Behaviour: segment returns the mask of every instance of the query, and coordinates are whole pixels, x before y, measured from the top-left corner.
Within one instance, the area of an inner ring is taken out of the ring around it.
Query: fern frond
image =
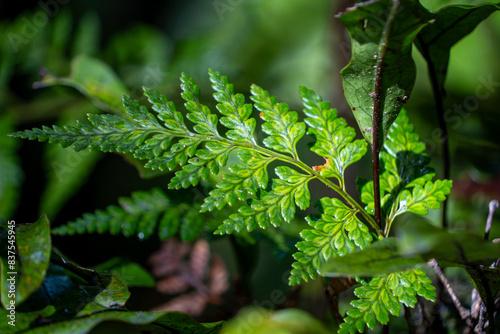
[[[366,153],[366,145],[359,141],[353,141],[354,130],[346,126],[345,121],[337,118],[335,112],[312,91],[303,88],[302,92],[311,133],[317,140],[313,150],[329,159],[335,167],[315,170],[298,159],[296,145],[306,132],[306,123],[298,121],[298,112],[290,111],[287,104],[278,102],[276,98],[258,86],[252,85],[251,89],[252,99],[263,120],[262,131],[268,135],[260,147],[255,138],[256,120],[251,117],[252,105],[245,102],[244,95],[235,93],[233,85],[220,73],[210,70],[209,74],[221,119],[200,101],[200,89],[186,73],[181,75],[182,96],[187,113],[183,114],[166,97],[151,89],[143,88],[155,114],[151,113],[137,102],[127,97],[123,99],[129,118],[112,115],[88,115],[89,124],[81,122],[74,127],[36,129],[12,134],[14,136],[58,143],[65,147],[71,146],[78,151],[86,148],[130,154],[136,158],[145,160],[145,167],[162,170],[180,168],[168,184],[170,189],[187,188],[220,173],[220,169],[225,166],[232,151],[236,151],[242,163],[231,166],[221,182],[212,190],[202,206],[201,211],[221,210],[226,204],[233,205],[238,201],[249,201],[228,218],[216,232],[223,233],[276,226],[293,219],[297,206],[301,209],[307,209],[310,201],[308,186],[310,180],[317,179],[336,191],[374,227],[373,219],[362,210],[359,204],[343,190],[343,177],[345,168]],[[270,180],[267,169],[271,162],[289,165],[276,167],[278,178]],[[340,180],[340,187],[327,179],[332,175]],[[219,133],[219,126],[224,126],[228,131]]]
[[[337,178],[341,189],[344,189],[344,174],[345,170],[348,166],[361,159],[367,153],[367,142],[364,140],[359,140],[353,141],[355,135],[355,131],[352,127],[348,127],[346,121],[342,118],[337,118],[337,111],[330,107],[330,103],[322,101],[321,97],[305,87],[300,87],[300,93],[305,107],[304,112],[307,117],[304,122],[308,125],[307,133],[317,140],[311,147],[312,151],[325,158],[327,162],[324,166],[318,166],[316,170],[324,177],[328,178],[333,177]]]
[[[398,316],[401,311],[401,303],[409,307],[414,307],[417,301],[416,294],[434,302],[436,295],[431,280],[427,277],[425,272],[421,269],[414,269],[408,271],[390,274],[373,278],[367,285],[363,285],[355,289],[354,293],[359,299],[351,301],[351,304],[354,308],[347,311],[347,315],[344,319],[344,323],[340,324],[339,334],[353,334],[357,332],[363,333],[366,325],[370,330],[374,328],[376,321],[382,324],[387,324],[389,321],[389,315]]]
[[[354,251],[356,247],[364,248],[371,243],[372,237],[367,226],[358,219],[356,210],[348,207],[338,199],[326,198],[322,198],[316,205],[318,210],[322,214],[309,216],[305,219],[313,229],[306,229],[301,232],[301,236],[304,240],[297,243],[298,252],[293,255],[296,261],[292,265],[294,268],[291,272],[289,283],[292,285],[298,284],[311,278],[315,279],[320,272],[321,265],[332,257],[345,255]]]
[[[183,241],[195,240],[201,232],[209,217],[200,215],[196,207],[172,203],[168,197],[158,188],[147,192],[141,191],[133,193],[130,198],[123,197],[118,200],[119,204],[110,206],[105,210],[98,210],[94,213],[87,213],[73,222],[52,229],[53,235],[69,235],[93,233],[99,233],[122,234],[127,237],[135,235],[141,240],[149,238],[152,234],[157,234],[162,241],[179,233]]]

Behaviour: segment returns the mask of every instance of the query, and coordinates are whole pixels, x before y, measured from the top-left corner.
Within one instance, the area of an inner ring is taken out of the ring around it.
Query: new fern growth
[[[405,113],[401,113],[390,130],[382,152],[381,195],[385,231],[380,230],[373,217],[373,181],[358,180],[362,206],[345,189],[345,172],[347,167],[361,159],[367,152],[368,143],[363,139],[355,140],[355,130],[337,115],[337,111],[311,90],[301,86],[300,92],[304,107],[304,122],[299,121],[299,115],[259,86],[252,85],[250,91],[253,104],[247,102],[242,94],[238,94],[226,77],[215,71],[208,70],[218,114],[200,102],[200,89],[190,77],[182,73],[181,85],[186,113],[178,111],[174,103],[154,90],[144,88],[144,92],[152,106],[154,113],[130,98],[122,99],[129,118],[112,115],[88,115],[88,122],[78,122],[76,126],[48,127],[18,132],[11,136],[52,142],[78,151],[87,149],[128,154],[145,161],[146,168],[177,170],[169,185],[170,189],[187,188],[220,173],[232,153],[236,154],[240,162],[229,166],[200,208],[201,213],[219,210],[228,205],[239,208],[219,225],[214,233],[225,234],[279,226],[294,219],[297,208],[304,210],[310,206],[310,182],[317,180],[335,191],[339,198],[323,197],[314,204],[319,213],[305,218],[311,227],[302,231],[290,278],[290,284],[298,284],[321,275],[322,264],[332,258],[354,252],[388,235],[396,217],[407,212],[422,214],[439,206],[451,190],[451,180],[433,181],[434,173],[428,166],[430,158],[424,153],[425,145],[419,141]],[[353,302],[340,332],[351,333],[374,327],[376,320],[383,324],[388,322],[389,314],[398,315],[402,304],[413,308],[416,294],[433,301],[433,286],[420,268],[361,281],[355,293],[359,299]],[[171,214],[154,205],[167,205],[161,193],[135,195],[134,201],[88,216],[55,230],[56,233],[78,233],[109,230],[115,233],[121,230],[127,235],[139,233],[150,235],[158,223],[160,237],[169,237],[178,226]],[[309,149],[326,160],[323,166],[310,166],[302,161],[296,144],[307,134],[314,140]],[[257,121],[251,116],[256,109],[262,121],[261,129],[267,136],[260,142],[256,139]],[[145,201],[148,213],[136,211],[139,201]],[[270,178],[269,166],[273,162],[276,177]]]

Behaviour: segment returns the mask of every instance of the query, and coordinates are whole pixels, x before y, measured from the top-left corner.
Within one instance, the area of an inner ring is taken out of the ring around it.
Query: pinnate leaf
[[[244,230],[251,231],[259,227],[264,229],[272,225],[276,227],[283,222],[289,222],[294,218],[296,210],[296,204],[300,208],[307,208],[311,196],[307,187],[308,182],[314,178],[314,176],[299,173],[288,167],[281,166],[276,168],[276,173],[281,179],[272,179],[271,191],[261,190],[258,198],[252,199],[250,206],[241,206],[237,213],[233,214],[217,229],[215,233],[220,234],[229,234],[235,231],[239,232]]]
[[[383,170],[380,176],[382,213],[387,224],[391,224],[397,216],[406,212],[411,212],[424,215],[428,213],[428,209],[436,209],[440,207],[440,202],[445,200],[451,190],[452,182],[448,180],[431,181],[435,175],[433,169],[429,167],[430,157],[424,153],[425,144],[419,141],[419,136],[413,132],[415,128],[409,122],[406,113],[403,109],[389,131],[387,139],[384,144],[385,152],[381,152],[380,156],[383,166]],[[373,181],[360,183],[361,201],[366,204],[366,211],[373,214]]]
[[[218,119],[217,115],[211,113],[208,107],[200,103],[199,99],[200,93],[200,88],[195,84],[194,80],[182,72],[181,77],[181,88],[183,91],[181,94],[182,98],[186,101],[185,106],[189,112],[186,116],[191,122],[195,123],[193,128],[198,134],[211,136],[220,137],[217,128]]]

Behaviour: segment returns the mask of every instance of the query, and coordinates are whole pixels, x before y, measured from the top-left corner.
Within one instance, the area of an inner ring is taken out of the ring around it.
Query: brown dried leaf
[[[181,276],[170,276],[172,277],[168,277],[164,278],[157,282],[156,287],[158,291],[162,293],[171,294],[171,295],[181,293],[185,291],[189,288],[189,284],[187,284],[186,280]]]
[[[229,286],[229,276],[224,263],[222,259],[219,256],[213,255],[210,273],[209,287],[210,295],[221,295],[228,290]]]
[[[210,247],[208,242],[203,239],[199,239],[194,245],[192,249],[189,264],[189,268],[190,272],[196,279],[203,280],[206,276],[208,264],[210,256]]]
[[[160,277],[180,271],[183,264],[183,258],[188,254],[190,247],[188,243],[182,243],[175,239],[169,239],[161,245],[161,248],[150,256],[149,261],[152,267],[151,271],[155,277]]]
[[[167,303],[156,307],[151,310],[154,311],[176,311],[185,313],[191,316],[196,316],[200,315],[203,311],[207,303],[207,296],[200,295],[196,292],[190,292],[192,293],[182,295],[173,299]]]

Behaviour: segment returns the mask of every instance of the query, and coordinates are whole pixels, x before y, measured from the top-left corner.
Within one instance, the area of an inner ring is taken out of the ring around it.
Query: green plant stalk
[[[384,28],[382,42],[377,53],[377,60],[374,93],[374,98],[372,124],[372,162],[373,172],[374,194],[374,208],[375,220],[381,230],[382,226],[381,209],[380,186],[380,160],[379,158],[380,148],[384,138],[381,138],[380,129],[383,113],[381,109],[383,96],[382,85],[383,67],[389,39],[389,31],[395,18],[395,16],[399,8],[400,4],[399,0],[393,0],[393,4],[387,21],[388,23]]]
[[[424,57],[427,61],[429,78],[431,83],[432,90],[437,113],[439,127],[442,134],[442,140],[443,168],[443,179],[450,179],[450,155],[448,133],[446,122],[444,116],[444,106],[443,102],[444,96],[444,92],[439,86],[435,68],[430,56],[428,49],[426,48],[421,36],[416,37],[420,39],[422,47],[422,52]],[[448,228],[447,215],[447,197],[442,204],[442,228]]]

